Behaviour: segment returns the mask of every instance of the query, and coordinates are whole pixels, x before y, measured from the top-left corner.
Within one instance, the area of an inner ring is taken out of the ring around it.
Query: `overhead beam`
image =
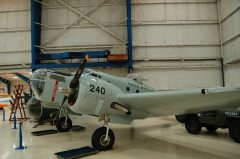
[[[128,67],[131,65],[127,62],[120,62],[116,63],[110,62],[96,62],[98,63],[94,62],[96,63],[87,63],[86,66],[87,67],[104,68],[113,68],[111,67],[115,68],[124,67]],[[45,68],[49,69],[50,68],[75,68],[79,67],[79,63],[69,63],[65,64],[39,64],[31,67],[34,69],[38,69]]]
[[[106,50],[107,51],[94,51],[78,52],[70,52],[60,53],[44,54],[40,54],[37,58],[40,60],[53,60],[70,59],[81,59],[85,57],[87,55],[89,55],[91,59],[92,58],[107,58],[107,57],[110,53],[110,52]]]
[[[2,77],[0,77],[0,82],[5,83],[3,84],[7,85],[8,94],[10,94],[11,90],[11,81],[8,80]]]

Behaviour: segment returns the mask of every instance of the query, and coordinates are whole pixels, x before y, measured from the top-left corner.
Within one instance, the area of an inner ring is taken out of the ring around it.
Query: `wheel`
[[[235,120],[230,124],[229,131],[230,136],[235,142],[240,143],[240,120]]]
[[[185,122],[187,119],[187,115],[175,115],[176,120],[181,123],[185,123]]]
[[[189,116],[185,123],[185,127],[188,133],[193,134],[199,134],[201,131],[202,127],[198,120],[197,116],[196,115],[193,115]]]
[[[91,142],[92,142],[93,147],[101,151],[104,151],[112,149],[113,146],[115,141],[115,137],[113,132],[110,128],[109,130],[108,137],[107,136],[107,141],[105,141],[106,133],[106,127],[102,127],[97,129],[96,129],[92,136]]]
[[[205,127],[209,132],[213,132],[217,130],[218,128],[218,126],[214,125],[210,125],[206,124]]]
[[[63,132],[68,132],[72,127],[72,122],[70,118],[68,117],[67,116],[67,121],[65,125],[65,121],[66,117],[62,117],[60,118],[56,121],[56,127],[58,131]]]

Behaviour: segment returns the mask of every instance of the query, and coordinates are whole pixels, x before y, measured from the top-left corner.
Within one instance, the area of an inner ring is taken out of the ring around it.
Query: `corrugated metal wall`
[[[134,51],[134,60],[139,60],[142,62],[135,62],[136,73],[142,74],[149,79],[149,83],[153,86],[156,86],[160,89],[179,88],[200,87],[221,86],[221,77],[220,64],[218,60],[208,60],[211,59],[216,59],[221,57],[220,50],[219,27],[218,23],[217,4],[215,0],[201,1],[197,0],[193,1],[179,0],[178,1],[164,0],[144,1],[138,0],[133,8],[134,12],[134,17],[136,20],[142,22],[134,26],[134,42],[135,46]]]
[[[222,55],[221,50],[221,41],[229,37],[227,29],[232,28],[226,24],[228,20],[222,24],[222,38],[220,38],[220,28],[218,14],[217,0],[133,0],[133,41],[134,73],[139,74],[148,80],[147,83],[158,89],[204,87],[210,87],[221,86],[222,82],[221,75],[221,67],[219,59]],[[42,43],[46,52],[61,52],[67,50],[80,50],[85,48],[90,49],[111,49],[118,45],[122,44],[121,40],[127,41],[126,26],[126,9],[125,0],[105,0],[103,5],[94,10],[89,16],[93,20],[113,33],[116,37],[111,35],[85,19],[78,21],[55,38],[59,31],[76,20],[79,17],[74,13],[55,0],[45,0],[43,6],[42,31]],[[2,0],[0,7],[0,52],[1,56],[0,65],[17,64],[23,65],[31,63],[30,44],[30,1],[26,0]],[[87,14],[96,4],[100,4],[104,0],[64,0],[71,6],[78,11]],[[232,75],[231,71],[236,71],[239,65],[233,65],[231,66],[226,66],[226,79],[228,83],[239,83],[238,79],[236,75]],[[229,13],[229,8],[228,1],[221,0],[221,17]],[[223,47],[225,62],[236,57],[228,56],[226,52],[231,52],[236,50],[225,44]],[[123,75],[128,74],[126,69],[105,70],[107,71]],[[239,21],[239,12],[234,15]],[[235,0],[235,4],[239,1]],[[236,43],[233,47],[237,47]],[[236,27],[235,30],[240,29]]]
[[[215,0],[209,1],[189,1],[183,0],[175,1],[157,0],[151,1],[135,0],[133,3],[133,41],[134,73],[139,74],[148,80],[147,83],[159,89],[199,87],[221,86],[221,73],[219,60],[214,60],[220,58],[220,46],[217,4]],[[76,19],[77,15],[72,11],[61,6],[57,1],[52,0],[45,2],[52,6],[44,6],[43,18],[44,30],[42,37],[42,42],[47,52],[63,50],[70,48],[81,49],[88,45],[89,49],[107,47],[112,48],[116,45],[121,44],[121,41],[108,34],[98,27],[90,22],[84,19],[66,30],[62,35],[54,39],[58,32]],[[123,1],[108,1],[94,12],[90,17],[114,33],[122,40],[127,40],[126,29],[126,6]],[[96,0],[88,1],[67,1],[73,8],[85,14],[96,4]]]
[[[31,42],[30,27],[30,20],[29,1],[27,0],[10,0],[12,1],[6,0],[1,0],[0,3],[0,65],[23,65],[31,63],[31,50],[30,46]]]
[[[221,15],[222,35],[223,46],[224,60],[225,65],[226,83],[228,85],[240,85],[240,1],[238,0],[221,0],[220,3],[221,11]]]

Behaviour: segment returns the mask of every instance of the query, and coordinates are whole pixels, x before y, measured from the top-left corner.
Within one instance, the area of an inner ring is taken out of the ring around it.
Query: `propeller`
[[[61,107],[63,106],[67,99],[71,97],[74,94],[75,90],[79,83],[79,80],[82,74],[86,64],[89,58],[89,57],[90,56],[86,55],[83,61],[79,67],[70,83],[69,88],[69,92],[68,90],[64,97],[62,102]]]
[[[75,73],[74,77],[70,83],[69,88],[73,89],[77,87],[78,82],[84,69],[87,62],[89,58],[89,57],[90,56],[86,55],[82,63],[76,73]]]

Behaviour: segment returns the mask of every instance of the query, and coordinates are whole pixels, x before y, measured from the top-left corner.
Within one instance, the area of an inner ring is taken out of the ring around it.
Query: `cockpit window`
[[[39,95],[41,95],[41,94],[43,91],[45,83],[45,81],[44,81],[47,75],[47,70],[43,69],[39,69],[41,70],[35,70],[37,71],[33,72],[31,80],[31,84],[35,92]]]
[[[94,77],[98,77],[97,74],[93,73],[89,74]]]
[[[50,71],[50,72],[61,75],[66,76],[73,76],[75,74],[73,73],[68,73],[56,71]]]
[[[66,81],[66,78],[65,77],[52,74],[51,74],[49,78],[59,81],[64,82]]]
[[[90,73],[91,76],[101,79],[102,78],[101,75],[99,75],[95,73]]]
[[[137,74],[128,74],[127,77],[137,82],[138,83],[143,84],[143,82],[145,79],[139,75]]]

